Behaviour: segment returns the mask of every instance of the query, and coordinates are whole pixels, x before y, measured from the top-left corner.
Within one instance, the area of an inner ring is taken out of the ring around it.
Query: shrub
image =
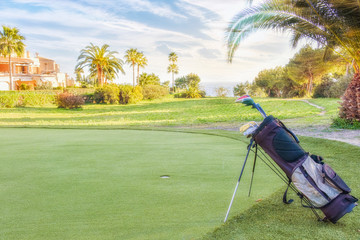
[[[30,85],[23,83],[19,86],[19,90],[30,90]]]
[[[345,129],[360,129],[360,122],[355,120],[350,120],[338,117],[334,119],[331,126],[333,127]]]
[[[335,98],[339,98],[344,94],[346,89],[353,78],[353,75],[349,74],[347,75],[345,75],[337,80],[330,88],[329,90],[330,92],[330,97]]]
[[[202,97],[201,92],[197,87],[189,87],[189,89],[187,89],[185,93],[186,93],[186,98],[200,98]]]
[[[53,104],[55,102],[56,96],[53,92],[48,93],[46,92],[40,92],[29,91],[25,92],[21,92],[19,100],[19,106],[41,106]]]
[[[96,103],[106,103],[113,104],[118,102],[119,100],[119,90],[118,86],[114,85],[104,85],[106,86],[96,88],[96,89],[94,93],[94,99]]]
[[[142,100],[143,98],[142,92],[142,88],[139,86],[134,87],[130,85],[120,85],[119,88],[119,103],[122,104],[136,103]]]
[[[104,103],[105,99],[105,92],[103,88],[101,87],[97,87],[99,88],[96,88],[93,96],[95,103],[99,104],[100,103]]]
[[[84,100],[85,103],[93,103],[94,101],[94,93],[89,93],[85,94],[82,94],[82,96]]]
[[[52,87],[52,83],[48,81],[46,82],[41,82],[35,86],[35,90],[50,90],[54,89]]]
[[[322,82],[318,85],[315,87],[314,92],[312,97],[315,98],[327,98],[331,97],[330,89],[334,83],[334,81],[329,77],[331,76],[325,75],[326,76],[322,77]]]
[[[65,92],[57,95],[56,99],[56,103],[59,109],[60,108],[71,109],[76,108],[80,108],[82,104],[83,106],[84,104],[84,100],[81,96],[75,95],[71,93],[67,92]]]
[[[144,99],[157,99],[165,96],[168,95],[168,90],[166,87],[158,85],[146,85],[142,87],[142,94]]]
[[[180,93],[175,93],[174,96],[176,98],[186,98],[187,94],[186,92],[178,92]]]
[[[13,91],[8,91],[4,92],[0,92],[0,107],[4,107],[11,108],[19,106],[23,107],[28,106],[41,106],[53,104],[55,100],[55,96],[54,92],[47,92],[25,91],[15,92]]]
[[[17,92],[12,92],[8,91],[10,92],[5,92],[1,94],[0,95],[0,107],[12,108],[17,106],[18,104],[19,94],[15,93]]]

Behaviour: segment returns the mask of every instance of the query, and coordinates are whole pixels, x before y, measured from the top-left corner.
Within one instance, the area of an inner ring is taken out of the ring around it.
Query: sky
[[[110,0],[12,0],[0,0],[0,7],[1,25],[19,28],[21,34],[26,37],[26,50],[30,51],[33,57],[36,53],[43,57],[53,59],[60,65],[61,72],[74,76],[74,68],[81,50],[92,43],[99,46],[106,44],[110,45],[110,50],[118,52],[117,57],[124,60],[125,51],[131,48],[136,48],[144,53],[148,60],[148,65],[140,72],[153,73],[159,76],[162,82],[171,80],[171,74],[167,73],[169,52],[175,52],[178,56],[179,73],[175,77],[185,76],[190,73],[198,73],[202,83],[238,83],[248,81],[252,81],[261,70],[285,65],[295,52],[290,46],[288,35],[271,32],[259,32],[252,35],[240,45],[231,64],[227,60],[227,50],[225,42],[225,30],[235,15],[248,6],[246,0]],[[124,65],[125,75],[119,74],[117,83],[132,83],[132,68],[128,65]]]

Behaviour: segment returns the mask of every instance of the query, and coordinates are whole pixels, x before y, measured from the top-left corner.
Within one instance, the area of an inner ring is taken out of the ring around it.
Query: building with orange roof
[[[19,57],[13,54],[11,58],[12,70],[12,76],[14,87],[14,89],[19,90],[20,86],[24,84],[28,85],[30,89],[34,89],[37,85],[49,84],[53,87],[66,87],[66,74],[60,72],[60,67],[54,60],[41,57],[36,54],[35,57],[31,57],[29,51],[25,51],[23,56]],[[0,56],[0,90],[10,90],[9,63],[9,59],[4,57]]]

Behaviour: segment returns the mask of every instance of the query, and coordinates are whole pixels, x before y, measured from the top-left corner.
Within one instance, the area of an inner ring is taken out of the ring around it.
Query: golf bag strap
[[[288,184],[283,196],[283,203],[287,204],[291,204],[294,200],[292,199],[287,200],[287,193],[291,183],[291,179],[289,179]]]
[[[278,123],[292,136],[297,143],[298,143],[300,142],[296,135],[290,130],[278,119],[277,118]]]

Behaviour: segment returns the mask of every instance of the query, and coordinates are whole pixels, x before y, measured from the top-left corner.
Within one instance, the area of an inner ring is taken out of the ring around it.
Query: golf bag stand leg
[[[227,220],[228,216],[230,212],[231,207],[233,203],[234,198],[236,194],[240,181],[245,167],[249,154],[250,151],[253,145],[254,140],[252,139],[254,138],[251,138],[250,143],[248,146],[248,150],[244,161],[240,175],[235,188],[230,204],[225,217],[224,222],[224,224]]]

